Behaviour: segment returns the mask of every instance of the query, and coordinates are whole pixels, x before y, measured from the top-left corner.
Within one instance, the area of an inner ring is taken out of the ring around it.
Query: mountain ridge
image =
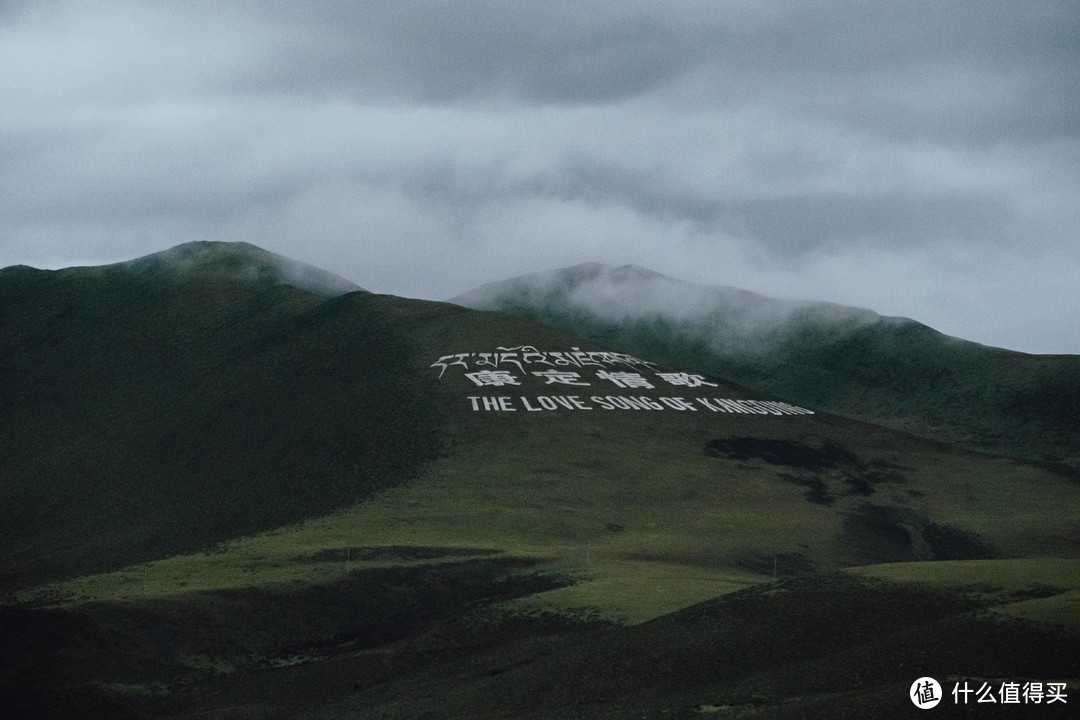
[[[521,314],[635,354],[646,355],[776,395],[795,403],[815,405],[840,414],[952,442],[981,451],[1022,455],[1039,461],[1080,463],[1080,355],[1030,355],[949,336],[911,319],[883,316],[870,310],[820,302],[780,300],[743,290],[692,284],[647,271],[589,264],[487,284],[451,299],[468,307]]]
[[[126,261],[90,266],[76,266],[54,270],[41,270],[23,264],[0,268],[0,277],[16,278],[33,275],[32,271],[63,277],[70,276],[95,277],[103,275],[122,273],[151,282],[175,284],[194,281],[231,281],[254,286],[289,285],[325,298],[362,290],[360,286],[331,272],[266,250],[245,242],[193,241]]]
[[[663,311],[678,316],[697,314],[708,309],[725,310],[736,315],[751,315],[756,312],[779,316],[810,308],[833,311],[844,316],[871,318],[884,317],[870,310],[821,301],[775,299],[763,294],[731,286],[705,286],[670,277],[638,265],[613,266],[600,263],[585,263],[543,272],[520,275],[504,280],[487,283],[448,300],[470,307],[483,307],[485,303],[495,302],[507,285],[527,294],[545,294],[554,290],[583,295],[587,288],[594,296],[580,299],[598,304],[594,309],[624,316],[638,316]]]

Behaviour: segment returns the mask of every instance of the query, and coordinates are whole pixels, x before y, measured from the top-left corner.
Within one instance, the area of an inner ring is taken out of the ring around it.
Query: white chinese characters
[[[515,376],[508,371],[490,371],[487,370],[470,373],[464,375],[477,386],[483,386],[500,387],[510,385],[516,386],[520,384]]]
[[[991,683],[983,681],[977,684],[964,680],[955,684],[951,692],[955,704],[1040,704],[1067,703],[1066,682],[1058,682],[1027,681],[1023,683],[1007,681],[996,686]]]
[[[616,410],[666,410],[746,415],[814,415],[813,411],[783,402],[698,396],[702,392],[722,386],[700,374],[657,369],[653,363],[622,353],[603,351],[584,351],[576,347],[568,351],[541,351],[530,344],[511,347],[498,347],[494,352],[462,352],[442,354],[430,367],[439,369],[440,380],[448,375],[466,380],[475,388],[493,392],[488,395],[469,395],[467,399],[473,412],[517,412]],[[691,390],[684,397],[667,395],[672,387]],[[498,393],[509,388],[529,394],[512,396]],[[658,391],[655,397],[642,391]],[[579,393],[562,395],[558,392]]]

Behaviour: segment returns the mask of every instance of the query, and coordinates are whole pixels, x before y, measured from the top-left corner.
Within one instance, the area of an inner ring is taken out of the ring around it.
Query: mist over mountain
[[[588,264],[487,284],[451,300],[468,307],[522,314],[626,351],[705,372],[800,403],[981,450],[1021,455],[1042,460],[1080,463],[1080,356],[1031,356],[949,337],[911,319],[881,316],[869,310],[821,302],[778,300],[744,290],[688,284],[639,267]]]
[[[699,326],[713,334],[718,345],[740,352],[772,350],[803,322],[809,320],[869,324],[884,319],[872,311],[822,302],[783,300],[736,288],[703,286],[671,278],[639,266],[629,265],[614,267],[596,263],[588,263],[568,268],[518,277],[485,285],[453,298],[452,302],[479,309],[527,309],[544,305],[582,311],[597,318],[619,323],[631,323],[644,319],[663,319],[689,326]]]
[[[243,242],[233,243],[200,241],[181,244],[167,250],[113,266],[145,277],[163,281],[183,282],[193,280],[234,281],[252,285],[289,285],[320,296],[330,297],[363,289],[354,283],[330,272],[286,257]]]
[[[3,278],[10,282],[20,276],[46,277],[54,273],[56,278],[89,280],[111,277],[156,284],[162,287],[194,282],[233,282],[252,288],[267,288],[284,284],[325,298],[361,290],[360,286],[332,273],[244,242],[220,242],[198,241],[181,244],[165,250],[128,261],[98,266],[64,268],[56,271],[41,271],[25,266],[13,266],[0,269]]]

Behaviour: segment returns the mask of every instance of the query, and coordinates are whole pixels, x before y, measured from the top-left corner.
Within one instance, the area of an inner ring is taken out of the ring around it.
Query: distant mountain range
[[[881,316],[869,310],[827,303],[779,300],[735,288],[702,286],[676,280],[636,266],[614,267],[588,264],[487,284],[450,300],[469,308],[508,312],[529,317],[615,348],[703,372],[798,403],[975,449],[1055,462],[1080,464],[1080,355],[1039,356],[998,349],[947,336],[910,319]]]

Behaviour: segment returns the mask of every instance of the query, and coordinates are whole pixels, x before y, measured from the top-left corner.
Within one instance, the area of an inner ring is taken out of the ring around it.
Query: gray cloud
[[[883,244],[889,246],[917,245],[946,237],[958,242],[992,243],[1003,240],[1001,228],[1007,224],[1011,213],[1007,195],[989,192],[960,192],[954,191],[920,192],[916,187],[904,192],[869,192],[807,191],[780,196],[726,197],[667,184],[644,171],[575,161],[552,176],[535,178],[518,192],[550,195],[566,201],[580,200],[588,203],[624,205],[641,214],[688,222],[702,233],[716,233],[761,244],[778,261],[797,260],[821,247],[854,243]],[[794,163],[786,169],[790,175],[797,172]]]
[[[753,2],[379,2],[85,3],[59,1],[0,3],[0,173],[0,264],[60,265],[122,260],[190,240],[242,240],[331,270],[373,290],[440,299],[501,277],[588,261],[634,263],[692,281],[739,286],[777,296],[834,300],[913,317],[950,333],[1022,350],[1080,352],[1080,303],[1069,270],[1080,266],[1076,237],[1080,215],[1080,9],[1060,2],[767,3]]]
[[[1080,58],[1080,28],[1076,8],[1059,2],[912,2],[892,5],[819,2],[778,5],[710,2],[657,3],[561,2],[544,4],[490,0],[471,2],[272,3],[269,14],[261,3],[255,7],[275,41],[271,61],[239,80],[238,87],[343,96],[359,102],[389,100],[422,103],[444,103],[507,99],[528,103],[594,104],[622,101],[690,79],[682,100],[722,107],[762,104],[907,137],[928,131],[955,140],[993,142],[1004,132],[1046,139],[1073,134],[1080,101],[1080,79],[1074,69]]]
[[[282,38],[271,64],[242,82],[242,86],[291,92],[341,95],[357,101],[388,100],[433,103],[509,98],[539,103],[589,103],[615,101],[643,93],[699,62],[707,51],[700,39],[687,39],[685,12],[667,13],[648,3],[538,3],[480,0],[472,2],[440,2],[418,3],[380,2],[360,3],[318,2],[307,6],[277,2],[267,21]]]

